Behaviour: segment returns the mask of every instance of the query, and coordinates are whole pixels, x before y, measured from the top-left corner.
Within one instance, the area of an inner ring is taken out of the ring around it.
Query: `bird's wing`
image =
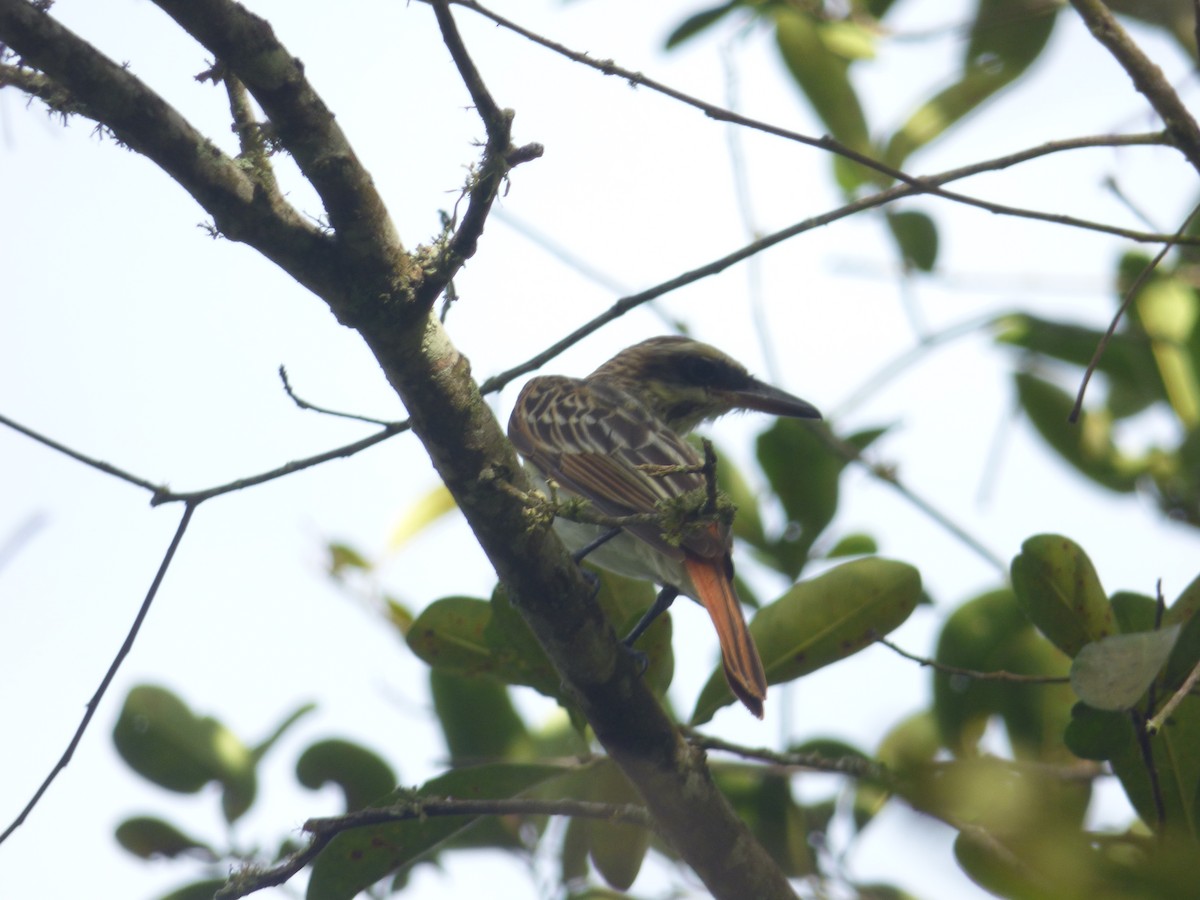
[[[659,503],[704,487],[704,476],[698,472],[674,472],[663,475],[650,474],[639,466],[699,466],[702,462],[694,449],[671,429],[660,423],[638,399],[606,384],[547,375],[529,381],[519,398],[509,424],[509,437],[522,455],[566,491],[585,497],[606,515],[618,516],[656,512]],[[728,554],[729,538],[724,529],[714,528],[689,537],[682,545],[693,554],[708,558],[723,558]],[[667,542],[655,525],[631,526],[626,529],[673,558],[682,558],[681,549]]]

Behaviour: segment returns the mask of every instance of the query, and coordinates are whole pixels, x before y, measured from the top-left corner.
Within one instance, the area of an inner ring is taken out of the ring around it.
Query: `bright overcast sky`
[[[365,427],[297,410],[282,392],[275,370],[284,363],[299,394],[317,404],[393,419],[404,413],[363,344],[311,295],[245,247],[205,236],[203,211],[162,172],[76,121],[65,129],[11,90],[0,93],[0,412],[77,449],[174,488],[199,488],[257,472],[365,436]],[[332,586],[322,572],[324,542],[338,538],[379,556],[395,523],[437,480],[416,440],[406,435],[355,457],[202,506],[137,643],[70,766],[0,855],[0,896],[151,898],[189,879],[189,866],[133,861],[111,839],[116,824],[130,814],[159,814],[219,843],[223,833],[216,795],[169,796],[131,775],[111,749],[111,728],[131,685],[160,682],[254,743],[303,701],[320,705],[268,759],[258,807],[236,830],[240,845],[272,844],[311,815],[337,812],[336,796],[297,789],[290,768],[308,742],[334,734],[364,743],[390,759],[407,785],[437,773],[444,750],[428,709],[427,673],[375,613]],[[643,289],[734,250],[749,239],[734,190],[728,129],[675,102],[571,63],[457,9],[465,41],[498,102],[516,109],[515,142],[543,142],[545,158],[520,167],[463,276],[447,327],[481,379],[519,362],[608,307],[622,288],[595,282],[531,242],[513,223],[538,229],[625,289]],[[902,284],[880,218],[865,216],[812,232],[662,300],[660,310],[832,414],[875,370],[914,344],[914,320],[930,332],[998,310],[1021,307],[1103,325],[1114,307],[1109,286],[1119,241],[920,199],[905,207],[932,212],[941,226],[943,277]],[[31,532],[0,573],[0,704],[6,722],[0,819],[15,816],[59,755],[126,631],[178,521],[179,508],[149,509],[147,494],[0,429],[0,538]],[[877,456],[1006,561],[1033,532],[1064,531],[1090,552],[1106,588],[1177,594],[1196,573],[1196,532],[1160,524],[1148,498],[1102,496],[1045,453],[1026,425],[1013,420],[1006,356],[983,333],[951,344],[835,420],[839,429],[893,424]],[[373,174],[408,247],[429,240],[463,184],[484,132],[422,3],[301,4],[249,2],[273,22]],[[768,34],[723,28],[670,55],[659,49],[672,27],[702,3],[496,3],[497,9],[569,46],[638,70],[699,97],[817,136],[821,130],[784,75]],[[1064,137],[1155,128],[1130,84],[1067,11],[1034,81],[1004,96],[948,140],[909,162],[911,172],[928,173]],[[832,734],[870,747],[885,727],[928,703],[927,674],[879,647],[773,694],[763,724],[730,706],[712,724],[724,736],[758,745]],[[1194,194],[1195,176],[1166,149],[1083,152],[967,183],[962,189],[1014,204],[1137,225],[1100,182],[1112,174],[1161,229],[1173,230]],[[928,653],[944,615],[962,600],[998,584],[998,572],[891,491],[853,472],[834,532],[871,531],[885,554],[917,564],[937,606],[920,610],[894,637],[913,652]],[[194,80],[208,57],[149,2],[58,0],[53,13],[156,89],[232,152],[222,91]],[[953,866],[948,831],[895,810],[845,860],[852,877],[891,879],[934,900],[982,896]],[[739,135],[757,230],[765,233],[838,206],[825,154],[745,131]],[[415,609],[445,594],[487,595],[494,576],[462,522],[451,515],[388,560],[381,585]],[[953,36],[905,43],[895,62],[864,73],[862,91],[877,129],[890,129],[950,74],[963,47]],[[539,888],[521,862],[458,856],[441,873],[422,866],[408,897],[460,897],[486,875],[492,897],[548,895],[552,859],[538,861]],[[699,609],[676,607],[676,706],[688,710],[715,660],[716,642]],[[665,330],[660,314],[642,308],[563,355],[550,370],[582,375],[623,345]],[[916,32],[966,19],[966,5],[910,1],[892,24]],[[722,422],[711,432],[735,459],[749,464],[759,416]],[[1135,32],[1175,79],[1188,64],[1160,37]],[[759,289],[773,367],[753,325],[751,292]],[[316,217],[320,207],[282,163],[295,203]],[[523,709],[540,721],[552,706],[518,691]],[[667,883],[661,868],[634,887],[645,895]],[[801,778],[800,793],[818,797],[831,783]],[[759,590],[769,598],[784,587],[764,576]],[[503,417],[516,394],[512,387],[495,402]]]

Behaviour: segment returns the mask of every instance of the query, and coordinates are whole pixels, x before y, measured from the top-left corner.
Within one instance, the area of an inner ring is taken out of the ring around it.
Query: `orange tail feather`
[[[767,684],[760,656],[747,628],[735,589],[718,561],[690,557],[684,563],[699,599],[709,613],[718,635],[726,678],[735,696],[758,718],[763,718],[763,702],[766,696]]]

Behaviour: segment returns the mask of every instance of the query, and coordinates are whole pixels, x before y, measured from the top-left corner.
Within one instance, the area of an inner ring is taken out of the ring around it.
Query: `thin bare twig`
[[[426,818],[463,816],[554,815],[593,819],[635,825],[656,831],[657,825],[644,807],[565,799],[549,800],[514,798],[493,800],[423,797],[415,797],[388,807],[365,809],[341,816],[309,819],[303,829],[313,835],[310,843],[274,867],[264,870],[245,870],[235,874],[215,896],[216,900],[234,900],[259,890],[285,883],[313,860],[337,834],[356,828]]]
[[[1092,34],[1113,56],[1132,79],[1137,90],[1143,94],[1165,123],[1175,145],[1200,173],[1200,127],[1162,72],[1142,51],[1117,21],[1102,0],[1070,0]]]
[[[1083,219],[986,201],[972,196],[943,189],[936,179],[914,176],[846,146],[827,135],[814,137],[739,114],[729,109],[701,100],[634,71],[618,66],[612,59],[596,60],[586,53],[572,50],[525,28],[472,0],[451,0],[457,5],[464,6],[528,40],[576,62],[608,75],[619,77],[633,85],[647,88],[698,110],[714,120],[732,123],[836,154],[906,185],[915,193],[928,194],[997,214],[1031,219],[1113,234],[1114,227]]]
[[[299,408],[335,417],[358,421],[385,427],[391,427],[398,423],[362,415],[334,410],[313,404],[298,396],[294,391],[290,383],[285,366],[280,365],[278,372],[287,395]]]
[[[93,695],[86,705],[85,712],[72,738],[63,754],[14,821],[0,835],[0,843],[4,842],[24,821],[60,772],[66,768],[99,706],[100,702],[114,678],[121,664],[130,651],[175,554],[190,523],[197,503],[186,503],[178,526],[126,637]]]
[[[395,435],[409,430],[411,426],[409,419],[386,426],[374,434],[355,442],[312,456],[287,463],[279,467],[256,475],[238,479],[222,485],[189,492],[175,492],[165,489],[159,490],[151,500],[152,506],[175,502],[198,503],[225,494],[241,490],[271,481],[334,459],[350,457]]]
[[[1087,387],[1105,351],[1121,320],[1143,285],[1165,257],[1172,247],[1176,245],[1200,210],[1200,204],[1196,204],[1180,226],[1174,236],[1166,241],[1155,256],[1142,270],[1124,294],[1120,305],[1113,317],[1105,333],[1100,340],[1086,368],[1072,409],[1068,416],[1068,421],[1073,424],[1077,422],[1081,413]]]
[[[935,660],[910,653],[884,637],[878,637],[877,641],[902,657],[918,663],[924,667],[931,667],[942,674],[961,676],[974,680],[1029,684],[1060,684],[1069,682],[1069,676],[1050,676],[1028,675],[1003,671],[980,671],[946,664]]]
[[[900,184],[851,202],[828,212],[801,221],[751,242],[724,256],[637,293],[620,298],[609,308],[527,361],[489,378],[479,388],[485,394],[497,391],[515,379],[536,370],[600,328],[634,308],[687,285],[719,273],[739,262],[791,238],[869,209],[878,207],[921,192],[908,184]],[[1093,136],[1055,141],[922,178],[925,183],[944,184],[987,172],[999,171],[1046,155],[1087,148],[1162,144],[1162,133],[1108,136]],[[1100,230],[1137,241],[1154,241],[1171,240],[1172,236],[1105,227]],[[1199,237],[1190,243],[1200,243]]]
[[[1146,722],[1145,727],[1147,732],[1151,735],[1157,734],[1183,699],[1190,694],[1200,680],[1200,662],[1198,662],[1179,689],[1171,696],[1158,713]]]
[[[774,751],[766,748],[750,748],[704,734],[688,726],[681,726],[689,743],[707,750],[715,750],[731,753],[746,759],[756,760],[778,766],[847,775],[859,779],[880,782],[889,780],[886,771],[879,763],[865,757],[855,756],[830,757],[819,753],[799,753]]]
[[[0,424],[20,433],[48,447],[90,467],[115,477],[156,494],[167,489],[163,487],[101,460],[86,455],[18,423],[0,413]]]
[[[511,141],[512,110],[500,108],[491,95],[465,47],[450,11],[448,0],[430,0],[444,41],[450,53],[486,130],[487,139],[479,169],[474,174],[467,192],[468,203],[462,221],[445,245],[432,269],[422,281],[417,293],[416,302],[431,307],[463,262],[474,254],[492,205],[509,170],[516,165],[540,157],[544,149],[538,144],[530,144],[520,148],[513,148]]]

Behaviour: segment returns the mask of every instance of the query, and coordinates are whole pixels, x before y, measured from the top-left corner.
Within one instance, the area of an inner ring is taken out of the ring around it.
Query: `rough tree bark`
[[[445,1],[433,4],[444,37],[488,130],[488,143],[459,230],[430,249],[406,250],[399,240],[384,203],[333,116],[305,76],[302,64],[276,39],[269,24],[230,0],[154,0],[165,12],[215,56],[215,76],[235,75],[266,113],[268,125],[321,197],[331,229],[319,229],[293,209],[266,178],[226,155],[145,84],[54,20],[44,9],[23,0],[0,0],[0,39],[18,55],[28,77],[21,86],[60,108],[92,118],[171,176],[208,211],[221,235],[254,247],[328,304],[341,323],[360,332],[408,411],[415,431],[493,564],[604,746],[645,798],[661,832],[718,898],[778,898],[795,896],[785,878],[714,785],[701,750],[689,746],[636,673],[592,597],[580,572],[548,527],[530,527],[524,507],[501,483],[529,489],[512,449],[474,382],[468,364],[430,309],[455,272],[473,252],[495,193],[509,167],[537,155],[537,147],[513,148],[510,143],[511,113],[497,108],[462,47]]]

